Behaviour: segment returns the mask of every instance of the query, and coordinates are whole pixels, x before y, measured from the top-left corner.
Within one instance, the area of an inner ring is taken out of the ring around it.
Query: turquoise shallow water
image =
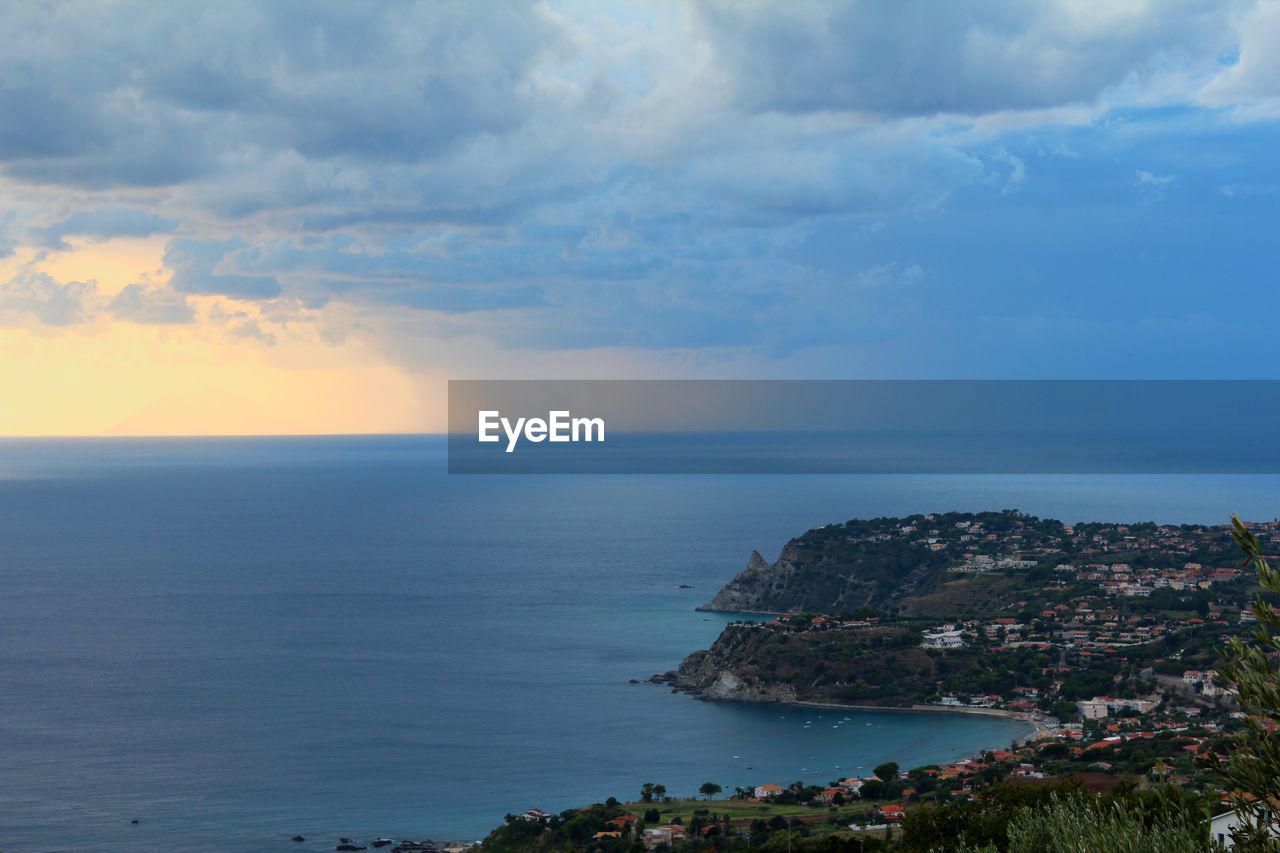
[[[713,640],[725,618],[692,612],[758,548],[771,558],[791,535],[829,520],[920,511],[1014,507],[1066,519],[1217,521],[1231,512],[1273,517],[1280,484],[1276,477],[547,477],[448,477],[438,438],[0,441],[0,847],[6,851],[72,849],[330,850],[337,835],[477,838],[510,810],[554,809],[609,796],[634,797],[645,780],[687,793],[708,779],[726,786],[807,778],[824,781],[891,758],[905,765],[950,759],[1011,741],[1025,730],[1008,721],[958,716],[835,712],[704,703],[630,680],[674,667],[684,654]],[[316,844],[289,844],[299,831]]]

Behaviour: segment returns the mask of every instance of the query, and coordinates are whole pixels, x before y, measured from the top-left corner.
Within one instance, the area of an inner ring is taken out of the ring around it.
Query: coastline
[[[960,706],[949,706],[922,704],[906,706],[868,705],[820,702],[805,700],[797,700],[780,704],[836,710],[853,710],[895,712],[952,713],[971,715],[1003,717],[1011,719],[1030,720],[1030,716],[1022,712],[1009,711],[1004,709]]]
[[[797,701],[779,704],[790,706],[829,710],[842,710],[873,711],[899,713],[937,713],[967,716],[978,716],[993,717],[1026,723],[1032,726],[1032,730],[1019,740],[1024,744],[1044,738],[1051,731],[1037,715],[1001,709],[941,706],[917,704],[907,707],[897,707]],[[964,755],[962,760],[972,759],[980,756],[989,750],[984,748]],[[990,749],[1003,748],[1001,744]]]
[[[1050,730],[1039,716],[1034,714],[1003,709],[992,708],[914,704],[910,706],[885,706],[830,703],[798,700],[794,702],[780,703],[786,705],[831,710],[845,710],[874,711],[900,713],[936,713],[994,717],[1028,723],[1033,727],[1033,731],[1025,740],[1037,739]]]

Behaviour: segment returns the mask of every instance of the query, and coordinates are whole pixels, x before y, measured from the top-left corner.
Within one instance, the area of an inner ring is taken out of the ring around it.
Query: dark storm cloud
[[[244,155],[290,149],[310,158],[353,158],[362,161],[417,162],[479,134],[504,132],[522,123],[532,106],[523,91],[531,64],[555,37],[534,7],[523,3],[413,3],[227,2],[223,3],[77,2],[6,4],[0,14],[0,28],[13,35],[0,57],[0,157],[10,175],[28,180],[89,186],[170,184],[212,173]]]

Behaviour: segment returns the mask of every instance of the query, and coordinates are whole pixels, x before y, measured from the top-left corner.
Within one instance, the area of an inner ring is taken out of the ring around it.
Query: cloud
[[[1167,191],[1177,180],[1176,175],[1157,175],[1147,170],[1136,170],[1135,175],[1135,186],[1146,196],[1153,199],[1162,199]]]
[[[787,3],[699,0],[693,4],[705,38],[714,46],[738,101],[750,109],[797,113],[846,110],[890,116],[977,115],[1013,110],[1039,110],[1091,102],[1134,77],[1150,77],[1171,62],[1203,61],[1231,42],[1231,5],[1203,0],[1174,0],[1168,3],[1056,0],[1040,3],[1004,2],[953,3],[795,0]]]
[[[145,286],[141,284],[130,284],[121,289],[106,306],[107,311],[117,319],[140,324],[182,324],[192,322],[195,318],[194,310],[185,296],[165,289]]]
[[[218,303],[209,310],[209,321],[224,328],[228,337],[234,339],[252,341],[268,345],[275,345],[276,337],[273,333],[265,331],[260,321],[245,311],[227,308]]]
[[[93,316],[97,290],[96,283],[76,281],[61,284],[47,274],[25,271],[0,286],[0,325],[26,325],[32,322],[45,326],[71,326],[88,321]]]
[[[36,244],[50,249],[65,250],[71,248],[64,238],[70,236],[81,236],[100,241],[116,237],[143,237],[171,231],[179,224],[177,220],[162,217],[134,208],[108,208],[77,211],[50,225],[31,229],[30,233]]]
[[[126,322],[151,325],[187,324],[197,319],[194,310],[186,297],[159,286],[138,284],[127,285],[109,299],[102,295],[95,281],[59,281],[49,274],[28,269],[20,272],[0,286],[0,325],[32,327],[66,327],[89,323],[104,315]]]
[[[1004,149],[1000,149],[991,156],[991,160],[1008,166],[1008,173],[1005,177],[1001,189],[1001,195],[1007,195],[1016,192],[1025,184],[1027,177],[1025,162]]]
[[[1280,39],[1280,0],[1264,0],[1252,8],[1238,15],[1239,42],[1234,61],[1216,75],[1199,90],[1197,101],[1214,106],[1241,106],[1245,108],[1271,103],[1280,98],[1280,59],[1274,47]]]
[[[97,316],[133,323],[191,323],[195,295],[222,297],[239,306],[194,316],[228,336],[267,341],[315,314],[327,340],[358,330],[387,351],[465,362],[464,351],[413,346],[402,338],[486,342],[496,349],[762,350],[778,360],[815,345],[864,345],[911,332],[932,309],[960,323],[984,302],[1053,297],[1054,274],[1070,265],[1085,279],[1096,257],[1058,255],[1128,229],[1135,187],[1149,199],[1192,195],[1199,174],[1214,169],[1213,188],[1270,185],[1277,176],[1253,173],[1265,146],[1195,135],[1232,132],[1231,107],[1270,97],[1266,34],[1277,2],[1063,0],[1034,4],[981,0],[973,4],[695,0],[683,5],[423,2],[103,3],[4,3],[0,26],[19,36],[0,58],[0,246],[65,251],[81,239],[166,234],[167,289],[144,277],[109,300],[31,282],[6,285],[6,320]],[[1054,216],[1054,245],[1036,243],[1047,216]]]
[[[242,252],[252,254],[250,244],[239,238],[223,240],[204,240],[177,238],[168,243],[164,256],[164,265],[172,271],[170,286],[178,292],[197,294],[218,294],[251,299],[271,298],[282,294],[282,287],[273,275],[239,273],[239,257]]]
[[[439,155],[465,139],[508,131],[526,120],[537,102],[529,77],[536,58],[556,45],[556,34],[536,5],[515,3],[492,7],[463,2],[349,4],[333,2],[158,4],[137,1],[106,4],[75,0],[63,4],[11,3],[0,12],[0,28],[23,35],[0,58],[0,74],[8,83],[0,91],[0,153],[11,175],[35,181],[90,185],[167,185],[240,166],[246,154],[294,151],[309,159],[346,158],[392,163],[421,161]]]

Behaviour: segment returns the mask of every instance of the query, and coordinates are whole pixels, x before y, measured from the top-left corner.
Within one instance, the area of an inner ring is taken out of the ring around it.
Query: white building
[[[924,632],[921,645],[925,648],[947,649],[964,647],[965,643],[959,631]]]
[[[839,783],[840,786],[852,794],[859,794],[863,784],[868,780],[858,777],[852,777],[846,779]]]
[[[1241,825],[1240,817],[1233,811],[1229,811],[1210,818],[1210,843],[1220,843],[1228,850],[1234,849],[1231,833],[1236,828]],[[1273,819],[1271,833],[1273,837],[1280,838],[1280,828]]]

